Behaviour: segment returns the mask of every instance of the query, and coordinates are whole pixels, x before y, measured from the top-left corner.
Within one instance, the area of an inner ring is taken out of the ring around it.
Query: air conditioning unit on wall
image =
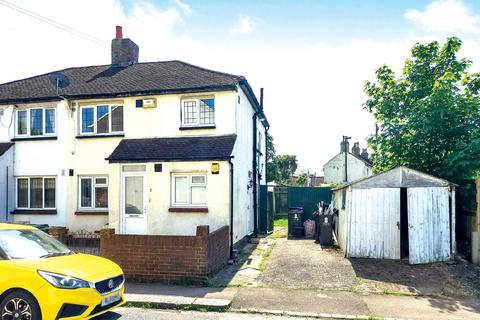
[[[137,99],[136,102],[136,107],[139,108],[154,108],[157,106],[155,98],[152,98],[148,99]]]

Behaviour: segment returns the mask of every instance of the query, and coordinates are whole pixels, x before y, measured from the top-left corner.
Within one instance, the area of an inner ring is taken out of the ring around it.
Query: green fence
[[[317,204],[322,201],[328,204],[331,202],[332,192],[330,188],[326,187],[288,187],[288,207],[303,207],[304,213],[304,220],[313,219],[313,213],[318,210]]]
[[[273,211],[273,192],[268,192],[267,186],[261,185],[259,191],[260,191],[259,198],[259,222],[258,224],[259,232],[265,234],[269,232],[273,231],[274,214]]]

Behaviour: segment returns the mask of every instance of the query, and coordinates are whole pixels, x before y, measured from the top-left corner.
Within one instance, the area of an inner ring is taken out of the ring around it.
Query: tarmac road
[[[151,309],[129,308],[117,308],[114,312],[110,312],[102,316],[95,318],[94,320],[160,320],[219,320],[253,320],[257,319],[266,320],[284,320],[288,319],[293,320],[307,320],[312,318],[289,317],[285,316],[277,316],[253,314],[230,313],[230,312],[223,313],[207,312],[181,311],[173,310],[159,310]]]

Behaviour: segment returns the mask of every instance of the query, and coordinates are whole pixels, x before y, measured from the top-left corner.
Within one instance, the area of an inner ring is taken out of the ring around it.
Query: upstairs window
[[[182,101],[182,126],[186,127],[205,126],[215,126],[215,103],[213,98],[206,98],[204,99],[188,99]]]
[[[17,117],[16,136],[21,137],[33,137],[50,136],[55,135],[56,131],[56,110],[53,108],[33,108],[25,110],[17,110],[16,113]]]
[[[107,135],[108,134],[123,133],[124,128],[123,127],[124,118],[123,113],[123,106],[109,105],[99,105],[97,106],[89,106],[81,107],[80,118],[80,134],[97,134],[101,135],[103,134]]]

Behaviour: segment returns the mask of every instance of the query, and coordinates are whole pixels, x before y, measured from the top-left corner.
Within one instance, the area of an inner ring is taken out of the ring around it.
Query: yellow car
[[[0,224],[0,320],[29,320],[88,319],[106,312],[124,303],[124,276],[120,267],[109,260],[94,256],[83,254],[77,254],[70,250],[61,243],[38,229],[29,226],[8,224]]]

